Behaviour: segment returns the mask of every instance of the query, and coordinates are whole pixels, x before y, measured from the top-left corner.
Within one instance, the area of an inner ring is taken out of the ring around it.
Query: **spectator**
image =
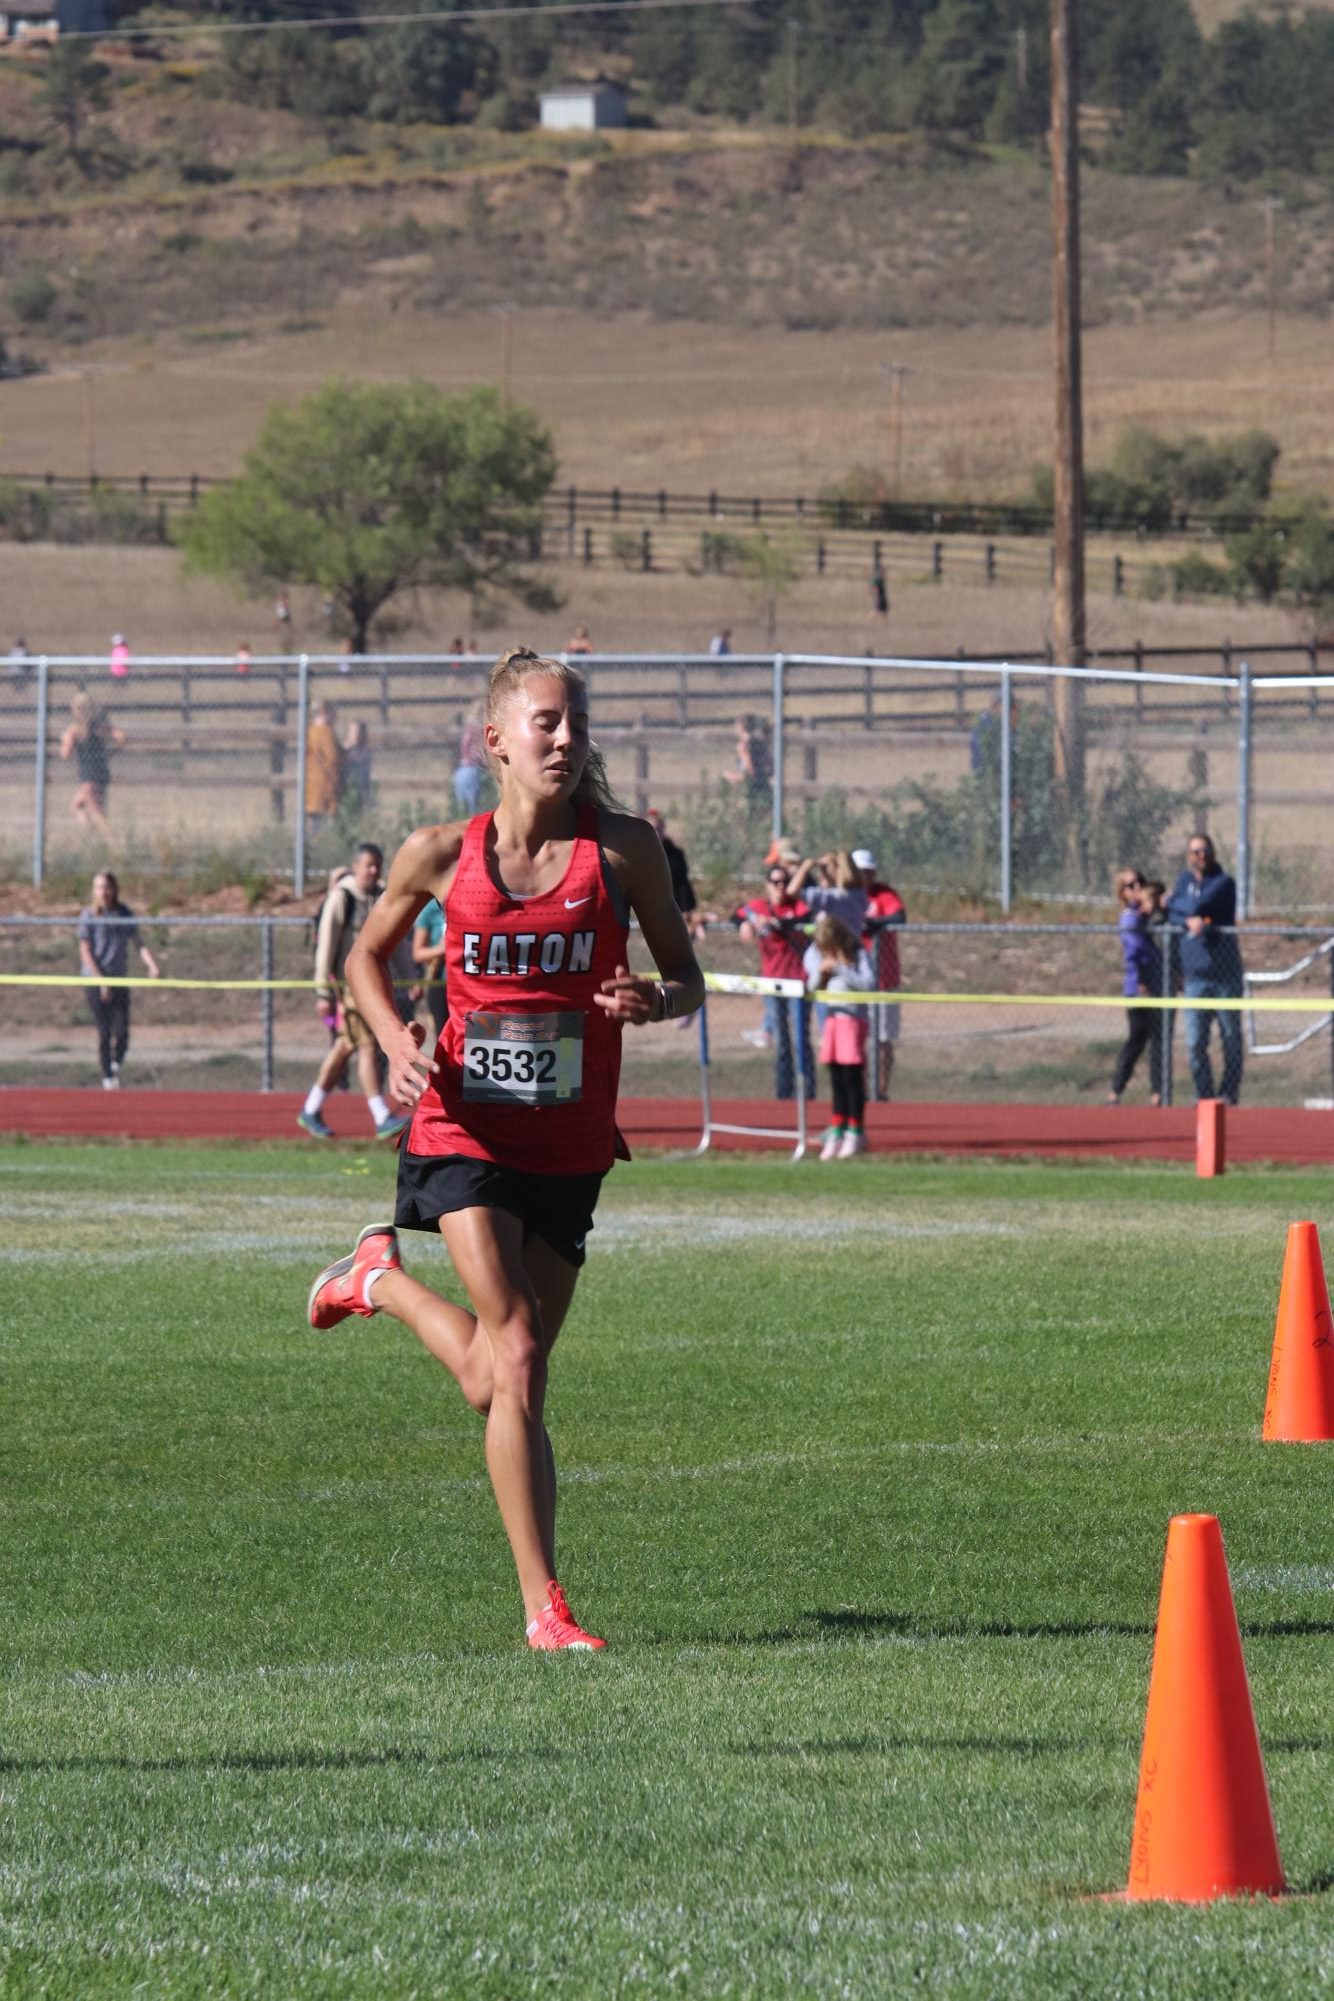
[[[977,718],[970,733],[969,750],[971,773],[980,773],[986,766],[990,746],[994,735],[998,737],[1002,710],[1002,700],[998,695]]]
[[[732,653],[730,628],[722,628],[711,637],[708,649],[709,654],[714,657],[728,657]]]
[[[704,936],[710,913],[699,911],[698,900],[690,877],[688,859],[684,851],[668,834],[662,814],[657,808],[649,808],[644,815],[659,837],[668,863],[674,900],[687,922],[687,927],[696,941]],[[683,1017],[687,1024],[691,1017]]]
[[[291,650],[291,628],[292,618],[288,593],[284,589],[279,594],[274,606],[273,621],[279,649],[285,653]]]
[[[238,675],[244,677],[249,675],[252,663],[252,653],[250,645],[246,642],[242,642],[237,649],[235,659],[235,667]]]
[[[832,915],[858,934],[866,924],[868,897],[862,872],[848,850],[827,853],[817,860],[809,858],[801,862],[789,879],[788,894],[794,896],[803,892],[812,912]]]
[[[489,762],[485,739],[485,704],[479,700],[467,712],[461,730],[457,763],[453,775],[453,790],[460,811],[470,818],[482,810],[482,802],[489,773]]]
[[[1236,883],[1221,869],[1211,837],[1199,832],[1191,836],[1186,851],[1187,865],[1178,878],[1166,905],[1171,922],[1184,927],[1179,959],[1186,997],[1201,1000],[1242,998],[1243,970],[1239,942],[1232,929],[1236,916]],[[1232,1105],[1238,1102],[1244,1063],[1240,1010],[1217,1010],[1206,1007],[1184,1011],[1188,1052],[1197,1100],[1221,1096]],[[1221,1086],[1216,1089],[1210,1055],[1210,1028],[1217,1017],[1223,1056]]]
[[[901,898],[893,887],[877,878],[875,857],[869,849],[862,848],[852,851],[851,860],[858,871],[868,899],[862,939],[876,974],[876,989],[883,991],[897,991],[901,984],[900,950],[897,932],[906,922],[906,910]],[[872,1006],[871,1025],[875,1057],[874,1094],[879,1102],[889,1098],[895,1057],[895,1046],[900,1034],[901,1012],[898,1002],[880,1002]]]
[[[464,644],[462,636],[456,636],[450,640],[448,651],[450,672],[458,672],[463,666]]]
[[[868,1008],[847,996],[874,989],[874,973],[856,932],[836,917],[825,913],[816,918],[812,942],[805,955],[804,968],[808,991],[824,991],[836,996],[827,1002],[819,1055],[829,1072],[833,1115],[819,1154],[822,1161],[852,1158],[866,1151],[865,1118],[865,1057],[868,1035]]]
[[[342,740],[340,800],[354,817],[363,813],[370,805],[372,784],[371,771],[371,748],[368,727],[362,719],[353,719],[347,726]]]
[[[342,750],[335,730],[335,712],[332,704],[320,699],[315,704],[307,730],[306,747],[306,812],[311,832],[316,831],[334,816],[337,810],[341,787]]]
[[[1137,869],[1121,869],[1113,879],[1119,905],[1118,926],[1124,961],[1123,995],[1131,1004],[1127,1010],[1127,1037],[1118,1054],[1106,1101],[1111,1106],[1119,1103],[1141,1055],[1148,1049],[1152,1105],[1161,1104],[1162,1034],[1165,1019],[1160,1009],[1133,1005],[1137,1001],[1161,995],[1162,960],[1150,931],[1149,914],[1145,906],[1146,882]]]
[[[445,970],[444,943],[445,922],[442,907],[433,897],[418,914],[413,928],[411,945],[412,957],[425,985],[425,999],[434,1026],[436,1042],[442,1034],[447,1013],[447,999],[444,981]]]
[[[872,617],[887,621],[889,610],[889,597],[887,579],[882,563],[877,562],[873,568],[870,579],[870,605]]]
[[[125,979],[130,943],[135,944],[150,979],[160,978],[160,969],[153,953],[141,938],[131,910],[120,901],[118,879],[110,870],[97,873],[92,884],[92,902],[80,914],[77,935],[81,971],[86,980],[99,983],[86,989],[89,1007],[97,1028],[102,1087],[107,1090],[118,1089],[129,1043],[130,989],[102,983]]]
[[[738,717],[736,723],[736,768],[723,774],[727,781],[742,788],[749,805],[757,805],[768,801],[772,795],[772,757],[768,726],[751,712]]]
[[[71,700],[71,720],[62,737],[59,754],[64,762],[75,757],[79,780],[70,805],[74,817],[82,827],[94,829],[110,847],[112,838],[106,815],[112,753],[125,745],[125,735],[111,720],[106,710],[81,689]]]
[[[132,656],[124,635],[118,632],[113,634],[109,659],[109,672],[112,677],[122,681],[129,677]]]
[[[579,624],[572,637],[567,641],[564,651],[567,656],[582,656],[591,655],[594,650],[591,640],[589,628],[586,624]]]
[[[739,905],[732,918],[743,941],[758,943],[761,978],[795,980],[805,984],[803,923],[810,915],[808,904],[787,894],[788,869],[780,862],[767,867],[764,894]],[[775,1050],[775,1097],[785,1100],[796,1096],[796,1065],[799,1061],[807,1099],[815,1096],[814,1062],[810,1037],[810,1007],[804,997],[789,997],[765,996],[763,1020],[767,1041]]]
[[[380,1089],[376,1043],[367,1025],[342,993],[343,972],[348,954],[382,888],[383,852],[372,842],[359,845],[351,869],[326,897],[320,916],[315,955],[316,1010],[323,1022],[342,1004],[337,1031],[296,1122],[310,1136],[321,1139],[334,1136],[322,1116],[323,1103],[355,1052],[358,1080],[365,1095],[376,1134],[386,1138],[396,1136],[410,1121],[392,1112]]]
[[[11,682],[15,689],[23,689],[33,674],[32,659],[24,637],[18,636],[13,644],[8,655]]]

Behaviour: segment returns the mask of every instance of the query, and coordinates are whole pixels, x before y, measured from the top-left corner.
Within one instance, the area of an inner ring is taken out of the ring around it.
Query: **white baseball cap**
[[[851,852],[851,860],[858,869],[874,869],[876,864],[874,855],[867,848],[860,848]]]

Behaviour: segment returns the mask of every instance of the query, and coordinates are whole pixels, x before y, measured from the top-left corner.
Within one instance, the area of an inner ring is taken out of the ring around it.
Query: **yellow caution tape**
[[[1314,1014],[1334,1012],[1334,997],[1291,998],[1207,997],[1185,996],[1162,997],[1107,995],[938,992],[905,989],[868,991],[816,990],[804,996],[809,1000],[844,1006],[890,1004],[1096,1008],[1140,1008],[1163,1011],[1302,1013]],[[135,976],[33,975],[0,973],[0,986],[154,988],[160,990],[239,991],[300,991],[315,994],[317,984],[311,979],[200,979]],[[730,994],[761,996],[772,993],[777,983],[757,976],[704,974],[709,989]]]

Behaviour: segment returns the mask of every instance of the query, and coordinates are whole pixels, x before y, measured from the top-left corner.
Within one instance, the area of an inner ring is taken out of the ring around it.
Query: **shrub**
[[[56,302],[58,294],[56,285],[46,272],[36,267],[30,267],[19,272],[9,286],[9,297],[11,308],[18,319],[29,325],[41,324],[49,319]]]

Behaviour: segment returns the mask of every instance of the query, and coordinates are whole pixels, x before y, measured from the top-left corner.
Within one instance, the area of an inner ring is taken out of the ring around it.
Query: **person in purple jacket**
[[[1118,871],[1114,880],[1120,908],[1118,925],[1124,960],[1123,995],[1132,1003],[1127,1010],[1128,1035],[1117,1057],[1106,1103],[1118,1104],[1140,1058],[1147,1047],[1150,1057],[1151,1104],[1160,1105],[1163,1014],[1159,1009],[1132,1004],[1161,994],[1162,963],[1140,900],[1146,885],[1140,871],[1127,868]]]

